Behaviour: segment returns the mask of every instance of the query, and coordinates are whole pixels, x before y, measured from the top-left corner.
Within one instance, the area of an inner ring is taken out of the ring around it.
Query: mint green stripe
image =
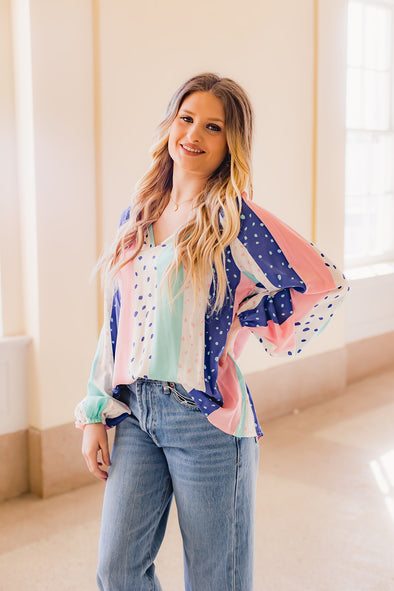
[[[102,328],[100,335],[98,343],[94,360],[92,366],[90,376],[88,382],[88,396],[99,396],[103,397],[105,394],[96,386],[94,382],[96,371],[97,366],[99,359],[101,351],[103,336],[103,330]]]
[[[100,334],[95,356],[92,366],[87,388],[88,394],[81,403],[85,412],[88,423],[102,422],[102,413],[105,409],[109,401],[109,397],[96,386],[95,381],[96,369],[99,360],[102,346],[104,327]]]
[[[170,379],[175,380],[178,373],[178,368],[181,345],[182,328],[183,320],[183,304],[184,302],[183,293],[170,305],[168,289],[165,283],[162,289],[158,289],[157,293],[160,298],[160,302],[156,306],[155,331],[152,348],[152,358],[149,370],[149,376],[153,379],[165,380]],[[173,246],[170,244],[162,249],[157,261],[157,277],[159,286],[166,269],[172,260],[174,255]],[[182,287],[184,277],[182,264],[176,278],[172,286],[172,290],[174,297]]]
[[[92,370],[91,370],[88,382],[88,395],[82,400],[82,406],[85,412],[87,423],[102,423],[102,414],[106,407],[109,401],[108,396],[97,387],[94,381],[95,379],[97,365],[99,361],[103,339],[104,328],[102,328],[96,351],[92,365]]]
[[[247,394],[245,382],[244,378],[238,366],[233,358],[229,355],[234,363],[236,370],[238,381],[240,385],[242,394],[242,398],[241,417],[234,435],[238,437],[242,437],[244,436],[248,397]]]
[[[83,406],[86,416],[88,423],[102,422],[102,414],[106,407],[109,401],[109,397],[101,395],[100,397],[94,396],[87,396],[83,401]]]

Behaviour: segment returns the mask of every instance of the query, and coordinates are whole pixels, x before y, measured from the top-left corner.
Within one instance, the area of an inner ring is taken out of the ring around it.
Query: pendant
[[[179,207],[177,203],[175,203],[174,206],[174,211],[176,212],[177,211]]]

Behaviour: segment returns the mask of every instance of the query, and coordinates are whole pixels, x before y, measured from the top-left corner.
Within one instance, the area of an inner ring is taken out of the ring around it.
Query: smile
[[[180,144],[182,148],[186,151],[191,153],[200,154],[204,153],[204,151],[192,148],[182,144]]]

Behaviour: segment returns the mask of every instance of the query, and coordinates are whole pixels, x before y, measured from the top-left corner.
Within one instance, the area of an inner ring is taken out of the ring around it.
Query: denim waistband
[[[181,386],[184,390],[184,387],[179,383],[171,381],[166,381],[148,378],[138,377],[132,384],[128,385],[131,386],[136,383],[145,383],[158,384],[163,386],[164,387],[170,387]]]

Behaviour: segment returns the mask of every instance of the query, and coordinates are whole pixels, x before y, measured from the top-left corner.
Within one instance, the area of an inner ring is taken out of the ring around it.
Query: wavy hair
[[[103,271],[105,276],[114,276],[125,265],[137,256],[143,246],[145,233],[150,225],[158,219],[169,202],[172,185],[173,162],[168,151],[168,143],[170,128],[184,100],[194,92],[210,92],[222,102],[224,108],[226,137],[228,152],[221,164],[211,176],[195,200],[194,215],[178,229],[174,239],[175,255],[165,274],[169,284],[170,291],[179,269],[183,264],[184,276],[183,287],[191,280],[196,303],[198,292],[206,292],[207,277],[214,281],[213,311],[220,309],[226,297],[227,283],[225,268],[225,249],[238,235],[240,227],[241,194],[245,191],[252,198],[251,165],[251,155],[253,112],[247,94],[236,82],[228,78],[222,78],[212,73],[205,73],[193,77],[180,86],[171,99],[162,119],[156,129],[155,140],[150,150],[151,162],[149,169],[136,184],[132,200],[129,220],[120,227],[112,245],[99,261],[97,267]]]

